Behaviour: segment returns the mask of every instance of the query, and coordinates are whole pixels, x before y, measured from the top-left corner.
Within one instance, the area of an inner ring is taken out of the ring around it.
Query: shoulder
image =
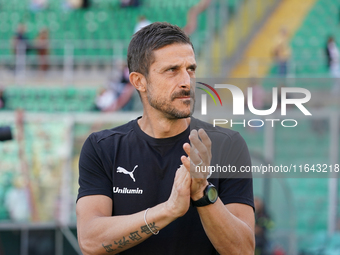
[[[197,130],[201,128],[204,129],[211,139],[227,139],[231,141],[233,141],[243,139],[239,133],[239,132],[226,128],[225,128],[218,126],[214,126],[211,124],[192,117],[191,122],[191,129],[197,129]]]
[[[94,143],[98,144],[103,142],[104,143],[113,139],[115,139],[126,136],[127,135],[133,131],[133,126],[135,121],[136,122],[138,120],[133,120],[123,125],[115,127],[115,128],[103,130],[101,131],[92,133],[89,137],[93,144]]]
[[[131,141],[135,140],[133,136],[129,135],[133,129],[133,120],[128,123],[114,128],[93,133],[87,138],[82,148],[80,156],[79,165],[87,169],[90,164],[93,169],[101,168],[99,169],[112,169],[112,164],[113,160],[112,156],[120,149],[122,149],[122,145],[126,145],[131,144]]]

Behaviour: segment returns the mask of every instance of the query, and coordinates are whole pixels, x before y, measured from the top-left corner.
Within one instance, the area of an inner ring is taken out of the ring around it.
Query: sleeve
[[[113,198],[112,183],[112,177],[106,172],[102,161],[100,157],[100,150],[97,146],[94,135],[93,134],[88,137],[83,146],[81,152],[79,162],[79,187],[77,201],[80,197],[91,195],[104,195]]]
[[[248,173],[249,174],[235,175],[236,178],[221,178],[219,181],[219,196],[224,204],[235,203],[240,203],[249,205],[254,208],[253,187],[252,174]],[[236,132],[236,134],[232,136],[231,145],[225,163],[226,165],[235,166],[238,171],[242,166],[251,166],[251,160],[248,148],[246,143],[240,134]]]

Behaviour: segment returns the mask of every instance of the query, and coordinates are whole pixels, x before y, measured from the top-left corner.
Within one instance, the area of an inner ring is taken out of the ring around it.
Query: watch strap
[[[192,205],[196,207],[200,207],[205,206],[213,203],[208,199],[208,198],[205,194],[203,197],[198,200],[194,201],[195,200],[191,200]]]
[[[208,196],[208,191],[209,187],[212,188],[216,189],[214,185],[209,182],[204,191],[203,197],[195,201],[191,199],[191,204],[196,207],[200,207],[210,205],[208,204],[213,204],[216,200],[211,202]]]

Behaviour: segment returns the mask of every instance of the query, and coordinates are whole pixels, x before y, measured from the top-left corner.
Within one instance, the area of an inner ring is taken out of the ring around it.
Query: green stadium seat
[[[339,6],[332,1],[324,0],[318,0],[308,14],[300,27],[293,37],[291,41],[293,61],[297,63],[296,76],[317,75],[324,75],[328,73],[324,53],[324,49],[328,35],[334,35],[336,38],[336,42],[340,40],[338,31],[339,17]],[[268,75],[274,75],[278,73],[274,66],[270,68]],[[305,58],[306,54],[300,55],[301,51],[307,51],[308,58]]]
[[[19,23],[24,21],[27,25],[27,30],[29,38],[34,39],[42,27],[46,27],[50,30],[50,39],[66,40],[72,43],[76,40],[81,39],[126,40],[130,40],[132,34],[139,15],[142,14],[152,21],[169,21],[183,27],[186,22],[186,14],[190,7],[198,3],[199,0],[182,1],[182,0],[171,1],[145,0],[141,6],[137,8],[120,8],[120,0],[93,0],[91,9],[87,10],[65,11],[62,6],[64,1],[58,0],[49,1],[49,5],[47,9],[37,12],[31,12],[28,8],[29,4],[28,0],[24,2],[17,0],[5,1],[0,11],[0,27],[1,35],[6,39],[10,39],[13,35]],[[110,51],[101,51],[98,53],[91,51],[87,54],[103,60],[106,54],[110,54]],[[206,25],[205,18],[199,18],[199,32],[206,29]],[[51,53],[61,57],[64,54],[63,49],[53,49]],[[233,0],[231,5],[239,6],[244,0]],[[11,54],[7,51],[0,50],[0,57]],[[76,55],[84,54],[80,50]],[[195,50],[199,50],[198,45]],[[126,54],[126,48],[123,53]],[[204,13],[199,16],[204,16]]]

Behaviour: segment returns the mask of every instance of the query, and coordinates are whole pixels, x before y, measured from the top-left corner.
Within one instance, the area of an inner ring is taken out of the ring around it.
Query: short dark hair
[[[174,43],[189,44],[194,49],[189,37],[181,30],[178,26],[170,24],[166,22],[155,22],[143,28],[134,34],[128,48],[127,59],[128,67],[130,72],[138,72],[142,74],[147,78],[149,71],[149,69],[154,60],[153,51]]]

